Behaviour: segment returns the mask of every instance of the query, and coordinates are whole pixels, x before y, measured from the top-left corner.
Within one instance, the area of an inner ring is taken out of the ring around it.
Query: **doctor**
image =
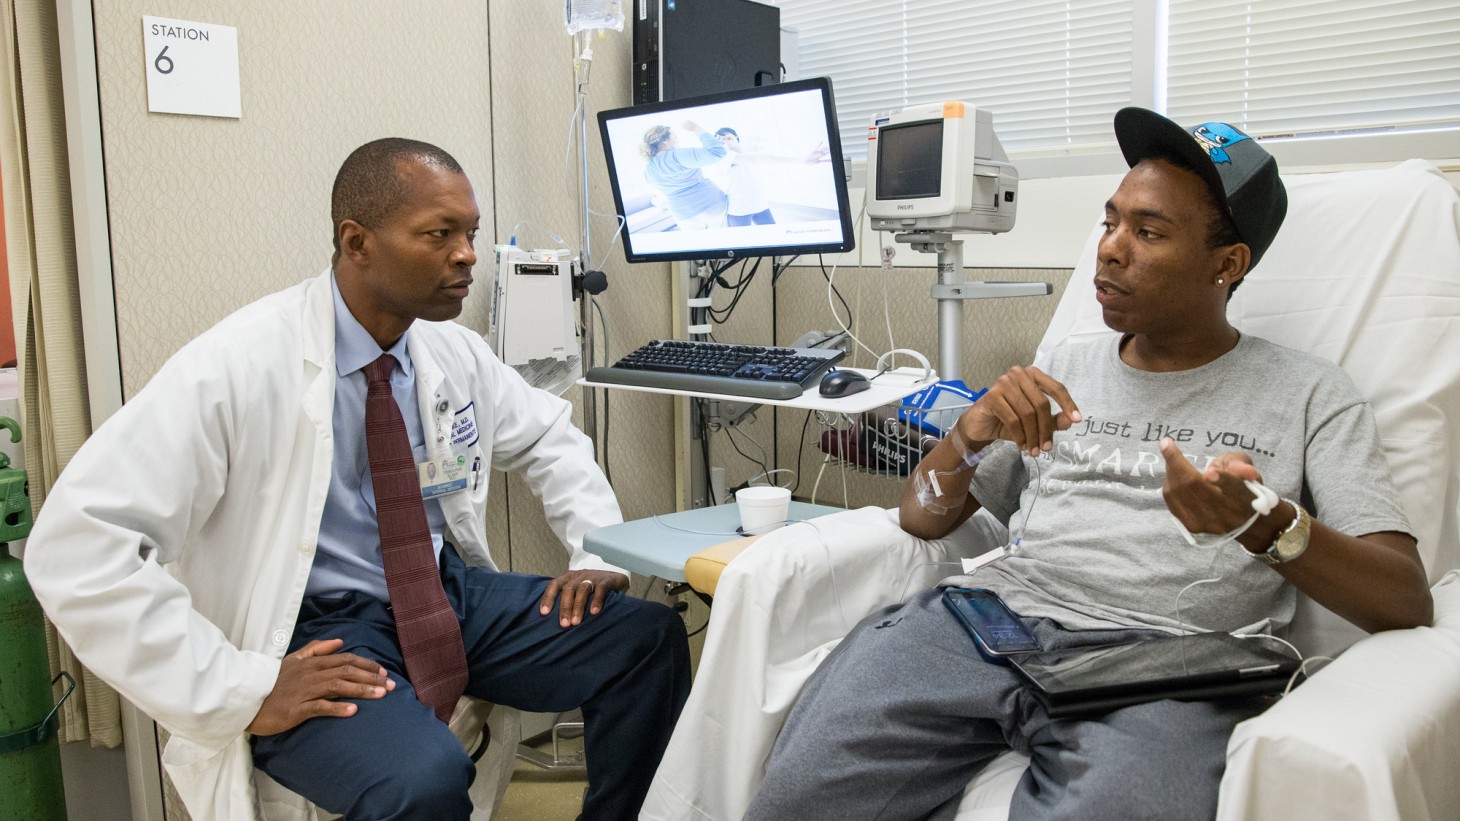
[[[589,779],[584,819],[634,818],[689,688],[689,659],[682,623],[667,607],[624,596],[628,576],[581,550],[585,531],[622,520],[616,501],[565,401],[530,387],[495,357],[478,335],[455,323],[472,281],[479,216],[472,188],[458,162],[434,145],[389,138],[357,148],[337,173],[332,200],[335,252],[330,271],[239,310],[180,350],[138,395],[96,431],[59,479],[31,536],[25,568],[46,611],[82,661],[172,733],[162,760],[195,820],[305,816],[303,802],[276,806],[255,789],[254,767],[318,805],[351,818],[468,818],[473,764],[445,723],[461,693],[534,712],[583,708]],[[570,551],[569,572],[555,579],[498,572],[488,552],[484,526],[489,469],[518,471],[539,496],[554,532]]]

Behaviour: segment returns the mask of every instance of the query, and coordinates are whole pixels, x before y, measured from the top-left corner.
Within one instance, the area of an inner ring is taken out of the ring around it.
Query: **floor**
[[[586,776],[582,771],[559,771],[547,770],[519,759],[500,808],[493,821],[574,821],[580,812],[582,797],[587,785]],[[582,738],[561,740],[559,748],[559,757],[565,758],[582,755]],[[539,750],[551,755],[552,747],[550,740],[536,745]]]
[[[575,821],[581,809],[581,800],[587,785],[585,773],[545,770],[519,759],[512,779],[493,821]],[[708,621],[708,607],[694,597],[686,597],[689,607],[685,617],[689,630],[697,634],[689,639],[693,667],[697,669],[700,654],[703,647],[704,633],[696,630]],[[561,740],[559,755],[565,758],[582,753],[581,738]],[[547,740],[535,745],[539,750],[551,755],[551,741]],[[571,714],[566,717],[572,719],[579,716]]]

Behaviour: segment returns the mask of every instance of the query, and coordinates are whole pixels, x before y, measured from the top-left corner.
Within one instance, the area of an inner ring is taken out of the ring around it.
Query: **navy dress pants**
[[[543,617],[537,609],[549,579],[466,566],[449,545],[440,554],[444,592],[460,620],[469,671],[468,695],[531,712],[560,712],[582,707],[589,784],[582,813],[585,821],[635,818],[690,688],[690,662],[683,622],[670,608],[613,592],[600,613],[571,628],[560,627],[556,610]],[[349,718],[314,718],[284,733],[253,738],[254,764],[281,784],[345,819],[469,819],[471,807],[467,792],[475,771],[467,752],[431,710],[420,703],[406,677],[392,617],[386,604],[363,593],[337,598],[310,598],[303,601],[289,651],[318,639],[343,638],[343,650],[380,662],[397,686],[382,699],[356,700],[358,712]]]

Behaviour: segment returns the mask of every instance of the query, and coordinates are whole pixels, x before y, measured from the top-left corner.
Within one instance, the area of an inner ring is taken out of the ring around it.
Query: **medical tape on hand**
[[[1209,549],[1216,548],[1235,540],[1247,531],[1260,517],[1272,512],[1280,502],[1278,494],[1261,483],[1245,479],[1244,484],[1255,495],[1251,503],[1254,513],[1239,527],[1225,534],[1192,533],[1173,515],[1168,513],[1177,525],[1184,538],[1190,546]]]
[[[971,450],[955,426],[949,433],[947,439],[959,454],[960,462],[959,466],[949,471],[938,471],[927,469],[915,470],[912,477],[915,489],[915,498],[921,507],[936,515],[943,515],[955,509],[955,505],[941,501],[946,496],[941,479],[948,479],[973,470],[986,455],[991,445],[977,451]]]
[[[953,505],[938,501],[945,497],[935,472],[916,470],[912,478],[914,483],[916,500],[922,508],[936,515],[943,515],[953,510]]]
[[[962,472],[973,469],[986,457],[993,446],[993,443],[975,451],[971,446],[961,435],[956,424],[949,432],[946,439],[951,442],[960,456],[962,467],[954,472]]]

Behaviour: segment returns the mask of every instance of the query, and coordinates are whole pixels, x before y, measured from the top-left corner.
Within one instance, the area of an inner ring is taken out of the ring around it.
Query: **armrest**
[[[1451,574],[1433,588],[1436,616],[1435,627],[1377,633],[1363,639],[1269,710],[1237,727],[1228,746],[1228,766],[1221,785],[1218,818],[1222,820],[1314,818],[1335,819],[1434,819],[1451,817],[1460,802],[1460,667],[1460,579]]]
[[[685,579],[692,589],[707,596],[714,596],[720,578],[728,564],[758,540],[762,536],[747,536],[724,542],[708,547],[686,560],[684,568]]]

